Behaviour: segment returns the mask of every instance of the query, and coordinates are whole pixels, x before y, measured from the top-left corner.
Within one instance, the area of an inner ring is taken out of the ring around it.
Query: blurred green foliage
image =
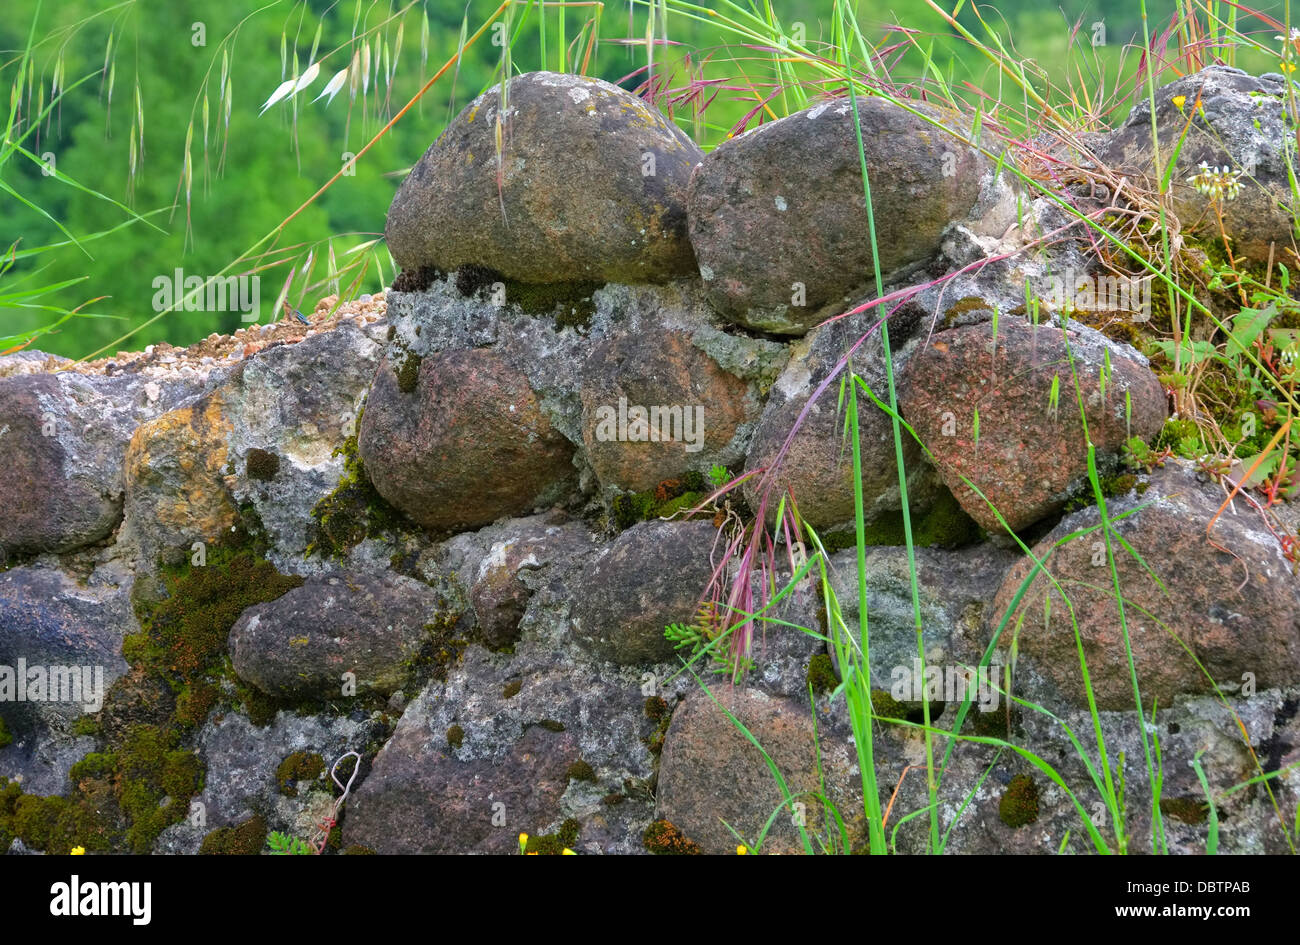
[[[63,0],[38,6],[38,0],[7,0],[0,22],[0,90],[14,87],[28,30],[36,17],[35,84],[23,84],[24,95],[48,96],[58,75],[63,88],[88,75],[89,80],[65,94],[26,146],[86,187],[128,204],[140,213],[167,208],[152,219],[165,233],[136,223],[105,239],[18,262],[9,278],[31,276],[42,284],[85,277],[58,297],[68,310],[96,298],[79,317],[34,345],[66,356],[85,357],[153,316],[154,279],[181,267],[187,275],[213,276],[244,253],[311,196],[457,51],[464,23],[471,35],[497,8],[490,0],[414,3],[232,0],[179,4],[163,0]],[[503,50],[489,33],[345,176],[302,212],[275,242],[281,247],[317,244],[314,283],[321,283],[328,238],[340,263],[368,261],[368,270],[355,292],[375,291],[395,276],[383,245],[347,258],[344,251],[381,235],[386,211],[398,182],[456,111],[499,77]],[[1058,10],[1030,0],[1003,0],[979,9],[1019,57],[1038,59],[1054,82],[1064,78],[1072,25],[1081,23],[1078,42],[1090,45],[1097,23],[1104,23],[1105,45],[1090,51],[1074,80],[1101,85],[1106,69],[1118,69],[1126,42],[1141,42],[1138,6],[1129,0],[1063,3]],[[737,46],[702,13],[697,19],[676,7],[669,12],[667,34],[672,45],[658,49],[658,70],[673,88],[688,85],[690,68],[703,66],[708,78],[727,78],[697,126],[686,102],[672,108],[675,119],[710,147],[756,108],[754,91],[743,88],[769,54]],[[854,6],[863,34],[881,44],[904,42],[894,23],[918,31],[893,72],[895,78],[923,75],[925,47],[948,82],[999,94],[999,77],[985,56],[960,39],[923,0],[867,0]],[[121,224],[123,211],[46,176],[31,161],[13,161],[0,170],[9,185],[79,236]],[[644,78],[647,6],[613,1],[605,5],[591,73],[632,88]],[[123,345],[131,350],[162,340],[181,345],[240,326],[238,312],[176,311],[140,332]],[[337,71],[350,64],[357,34],[372,40],[374,76],[395,58],[393,88],[381,85],[352,101],[346,83],[331,104],[313,100]],[[0,249],[41,245],[63,237],[40,212],[0,192]],[[588,34],[579,34],[595,6],[571,5],[546,14],[546,67],[558,67],[561,34],[580,60]],[[787,30],[797,27],[813,42],[830,38],[828,0],[772,0],[775,14]],[[512,71],[542,67],[538,13],[519,6],[512,10]],[[309,90],[258,115],[261,105],[285,79],[306,68],[319,24],[320,74]],[[52,321],[48,311],[0,307],[0,337],[20,334]],[[263,272],[261,320],[266,321],[289,267]],[[289,294],[289,303],[309,312],[328,286],[305,288],[300,277]],[[220,92],[223,50],[228,56],[232,101],[227,135]],[[130,173],[130,143],[143,114],[143,146],[135,176]],[[1173,3],[1149,4],[1153,33],[1169,22]],[[191,136],[192,204],[185,200],[185,146]],[[987,40],[969,9],[959,20]],[[1264,71],[1267,58],[1237,64]]]

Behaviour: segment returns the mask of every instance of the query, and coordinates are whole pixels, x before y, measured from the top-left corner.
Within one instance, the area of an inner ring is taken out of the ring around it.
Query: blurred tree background
[[[84,303],[80,315],[34,341],[34,347],[72,357],[85,357],[153,317],[154,279],[180,268],[187,275],[215,275],[273,230],[339,170],[498,8],[491,0],[400,2],[349,0],[209,0],[181,5],[167,0],[7,0],[0,24],[0,88],[13,89],[23,147],[88,189],[146,216],[100,239],[73,246],[60,226],[77,238],[117,227],[132,218],[118,205],[60,182],[28,158],[0,162],[0,251],[66,242],[51,252],[15,260],[0,285],[0,337],[19,338]],[[490,31],[345,175],[280,233],[274,244],[314,252],[313,286],[296,278],[288,302],[309,312],[321,295],[330,247],[339,265],[356,264],[341,280],[345,290],[366,265],[354,293],[376,291],[396,275],[380,241],[386,209],[401,178],[460,107],[500,77],[504,50]],[[1142,50],[1142,19],[1136,0],[1095,0],[1048,5],[1034,0],[999,0],[960,10],[957,21],[989,43],[981,17],[1015,58],[1037,61],[1044,85],[1071,80],[1113,96],[1119,76],[1132,73]],[[560,67],[560,49],[567,44],[576,70],[591,47],[588,73],[635,89],[646,77],[648,7],[645,2],[574,3],[546,9],[546,63],[542,63],[540,13],[520,0],[509,12],[511,72]],[[698,122],[688,103],[677,102],[672,117],[709,148],[756,109],[752,63],[771,54],[743,48],[710,21],[708,0],[694,7],[672,1],[665,16],[668,45],[655,45],[656,72],[672,88],[683,89],[701,67],[708,78],[730,77]],[[997,96],[1005,85],[996,68],[924,0],[849,2],[864,36],[880,50],[901,43],[890,70],[896,82],[927,75],[926,54],[948,84]],[[134,335],[123,347],[134,350],[162,339],[181,346],[241,326],[237,312],[175,311]],[[771,15],[814,42],[830,40],[831,0],[770,0]],[[3,304],[8,287],[78,280],[40,300],[48,309]],[[310,87],[258,114],[264,102],[314,61],[319,70]],[[266,321],[290,267],[263,270],[260,319]],[[1178,9],[1174,2],[1150,2],[1147,7],[1151,34],[1162,32]],[[1239,28],[1275,49],[1275,28],[1242,15]],[[1253,51],[1235,63],[1256,72],[1277,68],[1277,57]],[[351,67],[334,99],[317,98],[341,69]],[[1288,20],[1281,2],[1257,6],[1280,21]],[[36,129],[29,120],[57,95],[53,108]],[[600,5],[599,43],[591,44],[593,14]],[[767,0],[755,0],[754,12],[769,16]],[[29,68],[22,62],[35,23]],[[1122,119],[1132,99],[1108,117]],[[229,273],[251,271],[247,261]]]

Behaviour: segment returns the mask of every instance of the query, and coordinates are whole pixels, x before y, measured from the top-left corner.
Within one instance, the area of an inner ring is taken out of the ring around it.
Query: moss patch
[[[877,689],[871,691],[870,695],[874,714],[879,717],[905,720],[917,724],[924,723],[924,707],[921,701],[898,701],[887,690]],[[930,718],[932,722],[942,714],[947,704],[941,701],[931,701],[929,704]]]
[[[464,739],[464,728],[458,724],[450,726],[447,730],[446,736],[448,747],[454,750],[458,749],[462,746]]]
[[[320,500],[312,510],[305,555],[340,558],[367,537],[385,532],[394,532],[410,526],[407,520],[377,493],[366,474],[357,443],[357,435],[352,435],[333,454],[344,457],[344,471],[335,490]],[[355,425],[360,428],[361,418],[359,414]]]
[[[677,827],[667,820],[656,820],[647,827],[642,836],[643,845],[649,853],[660,855],[700,855],[702,852],[698,844],[686,837]]]
[[[584,760],[580,759],[570,765],[566,771],[565,776],[567,780],[574,780],[590,782],[596,782],[597,778],[596,774],[592,766]]]
[[[300,751],[291,754],[282,760],[276,771],[276,778],[280,793],[285,796],[294,797],[298,795],[297,782],[312,782],[321,775],[325,768],[324,760],[319,753]]]
[[[1011,779],[999,803],[999,816],[1003,823],[1012,828],[1018,828],[1036,821],[1039,815],[1039,789],[1032,777],[1026,774],[1018,774]]]
[[[632,493],[624,493],[614,496],[609,503],[610,517],[614,525],[621,531],[641,522],[668,516],[693,508],[701,502],[707,494],[703,475],[697,471],[691,471],[677,478],[662,481],[653,489]]]
[[[813,692],[820,694],[833,691],[840,681],[834,669],[833,661],[829,655],[825,653],[814,654],[809,663],[806,679]]]
[[[525,854],[550,855],[562,855],[564,849],[571,849],[576,845],[581,827],[580,822],[570,817],[564,821],[555,833],[546,835],[529,835],[525,847]]]
[[[522,681],[518,680],[513,680],[504,686],[502,694],[504,699],[510,699],[517,695],[522,690]]]
[[[260,814],[233,827],[221,827],[214,830],[204,837],[199,852],[204,855],[259,855],[265,845],[268,832],[268,824]]]
[[[3,718],[4,717],[0,717],[0,748],[6,747],[12,743],[13,737],[8,730]]]
[[[1203,798],[1187,797],[1162,797],[1160,801],[1161,812],[1166,816],[1184,823],[1193,825],[1205,822],[1208,816],[1208,806]]]
[[[246,456],[246,471],[249,478],[264,481],[271,481],[279,471],[280,461],[277,454],[255,447],[249,450]]]

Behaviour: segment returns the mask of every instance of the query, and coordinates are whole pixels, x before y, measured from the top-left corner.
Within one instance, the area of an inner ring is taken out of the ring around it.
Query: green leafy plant
[[[295,836],[288,835],[279,831],[272,831],[267,838],[267,845],[272,855],[314,855],[318,852],[305,841]]]

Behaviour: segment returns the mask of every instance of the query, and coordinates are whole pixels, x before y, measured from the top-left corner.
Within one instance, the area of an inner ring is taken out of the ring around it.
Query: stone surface
[[[1294,216],[1288,168],[1295,163],[1292,105],[1288,103],[1286,78],[1277,74],[1256,77],[1228,66],[1214,65],[1179,79],[1155,91],[1155,131],[1162,163],[1177,149],[1178,155],[1170,182],[1174,210],[1182,229],[1211,239],[1220,237],[1218,216],[1209,197],[1186,180],[1198,173],[1201,162],[1240,174],[1240,192],[1235,198],[1221,200],[1223,220],[1235,254],[1266,264],[1294,240]],[[1124,123],[1095,146],[1097,158],[1117,174],[1128,173],[1153,189],[1158,182],[1154,161],[1151,104],[1143,94]]]
[[[432,529],[457,530],[481,526],[503,516],[519,515],[562,499],[573,479],[572,445],[550,425],[525,377],[509,367],[499,354],[487,349],[445,351],[420,360],[417,385],[409,394],[402,391],[391,363],[383,365],[375,379],[362,422],[358,445],[369,476],[380,495],[419,524]]]
[[[12,365],[13,371],[0,380],[0,447],[7,459],[0,471],[0,506],[7,510],[0,520],[0,564],[8,557],[41,552],[63,552],[104,539],[118,526],[122,515],[124,489],[122,464],[129,437],[140,423],[163,412],[180,398],[188,385],[181,381],[159,384],[147,390],[142,377],[89,375],[72,372],[34,373],[34,368],[50,364],[30,357]]]
[[[840,310],[873,281],[873,263],[855,123],[849,100],[819,104],[726,141],[709,153],[692,176],[687,203],[691,236],[702,276],[715,306],[738,323],[771,333],[800,334]],[[977,201],[987,164],[982,156],[942,129],[881,98],[858,100],[862,139],[870,179],[880,267],[885,274],[934,253],[946,226],[968,214]],[[952,121],[925,105],[916,109],[942,121]],[[799,286],[805,297],[793,305]]]
[[[826,380],[855,345],[853,369],[885,401],[888,395],[882,339],[878,330],[872,331],[877,318],[866,315],[842,319],[823,326],[795,345],[793,355],[774,385],[753,436],[746,463],[746,472],[765,471],[745,481],[744,497],[753,510],[762,505],[770,521],[782,497],[792,493],[801,517],[820,532],[842,529],[854,519],[852,449],[845,433],[845,409],[839,398],[843,369],[826,384]],[[868,522],[901,509],[894,438],[890,417],[862,395],[859,399],[859,439],[862,455],[864,513]],[[915,512],[925,508],[934,497],[933,474],[911,436],[904,435],[904,464],[908,471],[909,497]],[[906,338],[906,326],[899,324],[896,335]],[[891,337],[896,354],[902,345]]]
[[[688,177],[702,153],[684,133],[644,101],[602,80],[537,71],[510,80],[506,109],[501,109],[499,85],[488,90],[454,119],[411,171],[390,207],[385,238],[395,260],[406,270],[429,264],[448,271],[464,264],[484,265],[510,278],[532,283],[657,281],[694,271],[694,259],[686,231],[685,194]],[[497,155],[497,120],[503,120],[502,153]]]
[[[101,707],[107,688],[128,669],[120,651],[125,635],[139,631],[130,605],[130,577],[106,568],[92,574],[87,582],[76,580],[53,566],[34,564],[10,569],[0,573],[0,667],[7,667],[13,675],[0,668],[0,713],[11,731],[18,732],[37,725],[62,727]],[[83,687],[48,687],[40,697],[30,691],[28,701],[18,701],[14,687],[20,660],[31,670],[41,669],[47,680],[54,678],[53,667],[77,667],[77,675],[64,677],[92,685],[89,692]],[[80,701],[68,698],[80,690]]]
[[[150,569],[160,560],[175,564],[195,541],[212,542],[236,522],[240,506],[250,507],[261,524],[274,555],[299,561],[307,545],[312,508],[338,485],[345,461],[334,453],[355,431],[356,416],[379,359],[379,346],[358,326],[346,321],[328,333],[315,334],[296,344],[271,346],[209,379],[209,391],[138,428],[126,452],[125,539],[138,548],[141,568]],[[260,449],[275,457],[275,473],[265,477],[248,458]]]
[[[667,734],[661,763],[655,817],[669,821],[707,854],[734,854],[738,842],[726,825],[737,831],[751,848],[783,797],[761,753],[724,713],[722,706],[747,728],[775,764],[798,803],[805,805],[802,811],[790,808],[776,815],[761,852],[790,853],[802,851],[795,819],[800,812],[810,829],[820,832],[828,815],[808,792],[820,791],[813,716],[797,702],[719,683],[712,690],[720,705],[704,691],[691,692],[677,709]],[[819,744],[830,791],[846,819],[854,818],[848,787],[849,750],[844,742],[824,736]]]
[[[999,509],[1011,530],[1019,530],[1060,509],[1068,497],[1086,486],[1087,450],[1070,363],[1072,356],[1087,413],[1089,438],[1096,448],[1098,465],[1104,472],[1130,437],[1153,438],[1168,415],[1164,390],[1143,357],[1130,348],[1117,346],[1093,330],[1074,323],[1068,330],[1068,348],[1061,329],[1045,322],[1035,327],[1022,318],[1008,317],[998,322],[995,354],[993,325],[986,322],[934,333],[904,367],[899,380],[900,411],[935,458],[942,479],[971,517],[993,534],[1004,530],[988,503]],[[1057,406],[1051,404],[1053,383],[1058,385]],[[981,491],[988,504],[965,482],[963,476]],[[1102,389],[1107,356],[1110,368]]]
[[[441,626],[457,618],[434,589],[419,581],[395,575],[378,577],[347,574],[310,580],[273,601],[251,607],[242,614],[230,632],[229,646],[233,666],[237,674],[269,695],[282,698],[331,698],[341,694],[343,673],[355,674],[356,693],[377,691],[386,695],[402,687],[413,675],[413,664],[430,635],[429,625]]]
[[[1107,501],[1111,520],[1140,507],[1140,511],[1114,523],[1119,535],[1145,561],[1145,568],[1113,538],[1114,554],[1143,704],[1171,705],[1181,694],[1210,692],[1210,679],[1226,692],[1236,692],[1248,679],[1258,688],[1290,685],[1300,674],[1300,587],[1278,541],[1243,501],[1214,518],[1225,497],[1221,487],[1200,482],[1188,463],[1172,460],[1151,476],[1147,490]],[[1068,516],[1034,548],[1069,596],[1098,705],[1110,709],[1131,709],[1134,699],[1116,601],[1100,530],[1089,532],[1053,550],[1052,546],[1073,531],[1100,524],[1098,511],[1091,507]],[[1052,590],[1050,616],[1044,622],[1045,577],[1036,576],[1008,628],[1023,616],[1018,649],[1066,701],[1082,705],[1085,697],[1068,607],[1058,591]],[[989,616],[988,627],[995,630],[1029,569],[1024,560],[1008,572]]]
[[[744,447],[736,442],[740,425],[755,422],[761,405],[756,392],[737,377],[726,372],[682,331],[626,334],[596,345],[585,364],[582,391],[582,435],[587,457],[602,485],[641,492],[693,469],[706,475],[713,465],[739,465]]]
[[[592,538],[585,527],[561,514],[553,514],[536,518],[517,521],[507,535],[493,541],[474,569],[469,599],[477,620],[480,638],[488,646],[498,648],[508,646],[518,639],[519,625],[538,582],[544,579],[549,566],[581,554],[592,546]]]
[[[623,665],[661,662],[675,658],[672,644],[663,635],[668,623],[690,623],[723,551],[718,532],[709,521],[654,521],[637,524],[619,536],[599,559],[577,579],[574,591],[572,634],[595,657]]]

